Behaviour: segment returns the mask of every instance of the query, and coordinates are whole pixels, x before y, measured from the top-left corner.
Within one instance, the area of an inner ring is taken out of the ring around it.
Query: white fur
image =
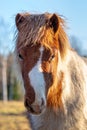
[[[44,76],[42,72],[41,64],[42,56],[44,48],[42,47],[40,47],[39,51],[40,49],[40,56],[38,61],[37,62],[37,63],[32,69],[29,73],[28,75],[30,80],[30,84],[31,84],[35,92],[35,103],[34,101],[33,105],[37,105],[41,106],[42,101],[42,97],[43,99],[45,104],[46,104],[45,89],[45,83]]]

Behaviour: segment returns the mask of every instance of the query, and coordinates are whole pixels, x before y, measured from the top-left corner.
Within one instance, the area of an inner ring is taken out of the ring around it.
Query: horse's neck
[[[31,120],[33,121],[33,130],[62,130],[63,128],[62,129],[63,124],[62,124],[64,121],[65,120],[64,117],[66,117],[62,115],[64,114],[60,111],[56,113],[51,109],[50,108],[46,108],[46,111],[42,114],[39,116],[31,116]],[[63,118],[63,122],[62,121]],[[60,124],[61,123],[61,126]]]
[[[72,110],[74,109],[72,108],[76,106],[71,106],[69,109],[67,114],[66,115],[63,111],[59,110],[56,114],[53,110],[53,109],[46,108],[46,111],[42,114],[39,116],[32,116],[31,118],[33,126],[32,128],[34,128],[31,130],[78,130],[76,129],[81,130],[87,130],[86,124],[87,122],[83,116],[82,112],[80,111],[75,110],[77,109]]]

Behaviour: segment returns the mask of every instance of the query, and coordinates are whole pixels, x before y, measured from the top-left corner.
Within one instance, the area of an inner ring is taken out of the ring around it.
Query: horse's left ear
[[[23,15],[18,13],[16,16],[15,20],[17,29],[20,31],[21,24],[23,23],[25,19]]]
[[[59,23],[58,16],[54,13],[49,20],[49,26],[53,29],[54,33],[56,33],[58,29],[59,25]]]

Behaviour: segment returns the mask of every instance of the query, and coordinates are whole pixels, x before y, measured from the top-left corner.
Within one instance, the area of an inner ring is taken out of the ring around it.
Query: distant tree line
[[[14,60],[13,56],[14,57],[12,53],[11,53],[6,57],[5,57],[2,55],[0,55],[0,99],[2,99],[6,100],[4,99],[9,100],[19,100],[23,99],[23,88],[22,88],[20,83],[18,81],[15,72],[16,74],[15,66],[14,68],[15,65]],[[4,69],[3,71],[4,68],[6,72],[6,77],[7,78],[3,77],[3,73]],[[6,82],[5,86],[6,85],[5,89],[6,89],[8,90],[4,90],[3,87],[3,82]],[[8,94],[4,95],[3,96],[3,91],[7,91],[8,92],[4,92]],[[3,63],[4,60],[4,65]],[[3,97],[6,96],[8,97]],[[5,80],[7,81],[4,81]]]
[[[82,41],[78,38],[76,36],[72,35],[71,37],[70,35],[70,43],[73,49],[80,55],[84,57],[87,57],[87,49],[86,51],[87,47],[86,49],[83,49],[83,45]]]
[[[10,27],[10,25],[2,18],[4,17],[0,17],[0,99],[4,101],[11,100],[21,100],[23,96],[23,90],[20,84],[17,79],[16,74],[15,76],[16,71],[14,67],[15,63],[14,62],[13,54],[11,50],[9,50],[11,44],[14,44],[11,42],[13,42],[10,37],[10,35],[11,37],[13,32],[11,32]]]

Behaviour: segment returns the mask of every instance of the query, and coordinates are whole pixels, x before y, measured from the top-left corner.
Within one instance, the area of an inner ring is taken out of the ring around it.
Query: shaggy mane
[[[33,45],[32,46],[38,43],[43,45],[47,48],[50,48],[51,50],[52,47],[59,48],[60,52],[61,52],[61,56],[62,56],[66,55],[67,49],[68,47],[69,49],[69,44],[67,36],[64,30],[65,30],[66,27],[65,20],[58,15],[56,14],[58,18],[59,25],[57,33],[55,35],[52,29],[48,27],[47,22],[50,18],[53,15],[48,13],[43,14],[39,14],[35,15],[33,14],[31,15],[27,13],[23,13],[25,14],[22,14],[25,19],[21,26],[20,27],[20,31],[18,32],[17,41],[17,46],[22,47],[29,45]]]

